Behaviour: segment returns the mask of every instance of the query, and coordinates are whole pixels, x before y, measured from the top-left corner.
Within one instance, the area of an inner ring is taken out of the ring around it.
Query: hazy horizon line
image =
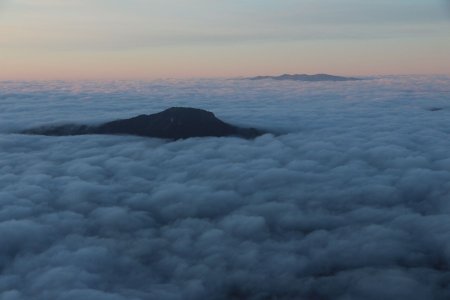
[[[0,77],[0,82],[54,82],[59,81],[70,82],[93,81],[99,82],[118,81],[148,81],[171,80],[235,80],[250,78],[260,76],[272,76],[274,77],[288,74],[289,75],[319,75],[323,74],[337,76],[362,78],[393,77],[403,77],[412,76],[416,77],[421,76],[425,77],[440,76],[450,76],[450,73],[390,73],[356,74],[333,73],[329,72],[313,72],[315,73],[307,72],[282,72],[280,73],[265,73],[249,75],[219,76],[221,75],[213,76],[171,76],[151,77],[115,78],[98,77],[74,78],[76,77],[58,78],[13,78],[9,79]]]

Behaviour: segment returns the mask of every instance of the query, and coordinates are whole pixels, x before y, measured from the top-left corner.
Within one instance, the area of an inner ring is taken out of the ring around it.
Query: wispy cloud
[[[343,39],[350,38],[367,39],[383,37],[392,37],[438,35],[446,34],[448,28],[438,25],[445,19],[436,3],[417,1],[410,2],[400,1],[362,1],[346,0],[338,3],[332,0],[314,1],[287,1],[282,3],[270,1],[257,2],[249,1],[245,2],[229,1],[220,3],[202,0],[170,3],[170,1],[142,1],[136,0],[125,4],[119,1],[37,1],[21,0],[14,14],[20,23],[7,23],[2,35],[7,37],[3,41],[3,47],[10,45],[37,46],[78,48],[83,47],[148,47],[169,44],[193,44],[238,43],[248,41],[269,40],[278,41],[310,39]]]

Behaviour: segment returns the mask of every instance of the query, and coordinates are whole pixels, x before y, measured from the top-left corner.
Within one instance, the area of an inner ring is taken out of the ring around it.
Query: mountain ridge
[[[54,136],[65,136],[95,134],[131,135],[169,139],[184,139],[192,137],[216,137],[235,136],[243,138],[254,138],[264,133],[254,128],[243,128],[226,123],[216,117],[212,112],[200,109],[187,107],[172,107],[161,112],[147,115],[143,114],[138,116],[126,119],[121,119],[97,125],[69,124],[50,126],[44,126],[25,130],[20,133],[24,134]]]
[[[311,75],[305,74],[284,74],[277,76],[258,76],[245,78],[251,80],[263,80],[267,79],[278,80],[282,80],[305,81],[309,82],[332,81],[356,81],[364,79],[353,77],[348,77],[325,74],[315,74]]]

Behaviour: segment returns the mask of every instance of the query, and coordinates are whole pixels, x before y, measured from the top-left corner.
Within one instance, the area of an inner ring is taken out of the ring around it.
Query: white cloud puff
[[[0,99],[0,286],[0,299],[318,299],[448,299],[450,295],[450,206],[449,202],[450,180],[450,113],[449,77],[382,77],[367,81],[336,83],[312,83],[224,80],[99,83],[29,82],[0,82]],[[125,136],[93,136],[55,137],[27,136],[13,133],[37,125],[70,122],[98,122],[158,111],[176,105],[199,107],[214,111],[218,117],[235,124],[261,127],[276,132],[251,140],[232,138],[196,138],[171,142],[154,139]],[[429,111],[434,107],[444,108],[438,111]]]

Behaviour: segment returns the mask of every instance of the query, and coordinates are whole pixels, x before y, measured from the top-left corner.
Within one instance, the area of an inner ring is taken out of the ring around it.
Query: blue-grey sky
[[[421,74],[450,73],[450,17],[448,1],[441,0],[230,0],[21,0],[0,0],[0,79],[146,79],[166,77],[207,77],[286,73],[316,73],[323,72],[353,75],[380,74]]]

